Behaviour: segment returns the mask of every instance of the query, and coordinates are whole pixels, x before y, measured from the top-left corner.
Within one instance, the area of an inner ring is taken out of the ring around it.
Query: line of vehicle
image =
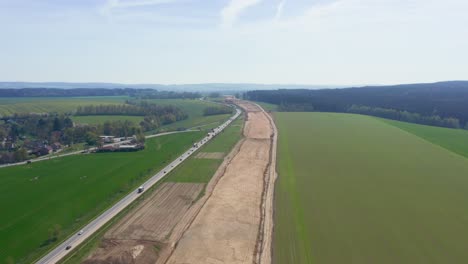
[[[71,236],[39,260],[36,264],[43,264],[56,263],[69,253],[71,248],[76,246],[83,242],[134,201],[137,199],[144,190],[151,187],[162,179],[166,175],[194,153],[197,150],[222,131],[241,114],[241,110],[239,108],[235,108],[236,113],[221,125],[215,128],[211,132],[176,159],[170,163],[164,168],[149,179],[140,187],[135,191],[133,191],[123,198],[92,221],[79,231]]]

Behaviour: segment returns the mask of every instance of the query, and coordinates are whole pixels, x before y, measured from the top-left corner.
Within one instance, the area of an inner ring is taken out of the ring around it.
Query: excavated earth
[[[225,158],[208,185],[192,183],[164,183],[152,195],[130,212],[106,233],[100,245],[83,263],[88,264],[139,263],[174,264],[264,263],[271,264],[271,239],[273,227],[273,188],[276,177],[275,167],[276,149],[276,130],[272,118],[257,105],[243,101],[235,102],[246,111],[246,119],[244,130],[244,137]],[[220,158],[222,153],[201,153],[196,158]],[[204,188],[204,195],[200,196]]]
[[[269,250],[268,245],[264,246],[264,234],[272,232],[265,230],[264,218],[270,216],[265,213],[265,196],[267,192],[269,182],[268,178],[271,164],[271,151],[274,132],[274,127],[268,114],[262,111],[257,105],[245,102],[238,102],[238,104],[247,111],[247,118],[244,130],[245,138],[241,145],[239,150],[226,168],[225,172],[219,180],[211,195],[190,226],[179,241],[167,263],[172,264],[200,263],[198,264],[255,263],[261,262],[260,251]]]

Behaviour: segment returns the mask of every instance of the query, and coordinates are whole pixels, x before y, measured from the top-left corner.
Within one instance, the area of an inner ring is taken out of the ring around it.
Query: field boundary
[[[468,157],[440,144],[438,144],[425,138],[395,125],[390,122],[386,122],[387,120],[401,122],[404,122],[395,120],[387,119],[377,117],[373,117],[376,119],[390,126],[398,129],[410,135],[417,137],[417,138],[435,146],[458,156],[468,159]],[[403,123],[405,123],[418,125],[423,126],[434,127],[436,126],[431,126],[406,122]],[[445,128],[448,129],[454,129],[452,128]],[[438,128],[443,128],[441,127],[435,127]]]
[[[109,219],[104,221],[104,223],[96,223],[95,226],[90,226],[96,229],[87,237],[84,235],[78,238],[82,240],[76,244],[80,244],[85,240],[114,217],[138,198],[138,196],[129,196],[132,194],[130,193],[118,201],[108,210],[115,208],[117,209],[107,214],[106,215],[106,210],[104,214],[98,215],[98,219],[101,217],[108,217]],[[169,172],[179,164],[175,164],[175,166],[170,167],[166,167],[166,170],[163,169],[152,176],[148,180],[143,183],[144,186],[148,186],[149,188],[158,183],[166,175],[166,171]],[[51,260],[44,259],[50,254],[55,251],[58,251],[61,246],[66,242],[69,244],[68,240],[58,245],[51,251],[47,254],[42,257],[37,263],[46,263],[43,261],[49,261]],[[188,158],[192,153],[183,152],[182,156],[180,156],[172,162],[178,162],[179,157],[181,162]],[[240,110],[236,110],[236,114],[231,117],[235,119],[225,121],[224,124],[228,123],[228,125],[240,115]],[[213,138],[205,138],[205,142],[207,142]],[[94,221],[89,222],[87,226],[94,224]],[[52,258],[57,258],[58,254],[49,257]],[[202,143],[201,147],[202,146],[206,143]],[[121,209],[117,208],[119,205]],[[72,239],[73,237],[68,238]],[[58,258],[61,258],[60,255]]]
[[[274,226],[274,199],[275,185],[277,177],[276,164],[276,148],[278,132],[272,116],[265,111],[260,105],[253,103],[261,109],[264,115],[268,118],[272,132],[270,139],[270,146],[269,161],[264,173],[264,181],[262,193],[262,200],[260,208],[261,214],[257,241],[254,252],[254,260],[256,264],[272,264],[272,241]]]
[[[205,194],[191,207],[189,209],[184,217],[188,219],[181,220],[177,226],[172,230],[170,241],[173,241],[172,244],[161,251],[160,255],[157,260],[156,264],[165,264],[170,258],[173,254],[178,245],[178,242],[184,235],[193,223],[196,218],[206,203],[212,195],[215,188],[218,183],[225,174],[227,168],[236,155],[238,154],[242,146],[245,142],[244,130],[242,128],[242,137],[224,159],[222,163],[206,186],[205,189]],[[245,127],[245,122],[243,122],[242,127]]]

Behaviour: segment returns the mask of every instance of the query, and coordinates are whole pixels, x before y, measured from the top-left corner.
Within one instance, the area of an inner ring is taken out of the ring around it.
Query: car
[[[66,250],[68,250],[73,246],[69,245],[64,249]]]
[[[166,171],[163,171],[163,173],[166,173]]]
[[[182,159],[179,160],[182,161]]]
[[[84,234],[82,233],[85,231],[81,230],[78,232],[78,235]]]

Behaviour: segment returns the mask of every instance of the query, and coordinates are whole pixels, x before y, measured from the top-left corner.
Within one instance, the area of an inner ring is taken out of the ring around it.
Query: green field
[[[468,130],[446,128],[431,126],[421,125],[385,119],[379,119],[399,128],[407,132],[415,135],[435,144],[452,151],[463,156],[468,157]]]
[[[0,211],[2,215],[0,219],[0,261],[4,261],[9,256],[13,257],[18,264],[21,258],[30,255],[20,263],[30,263],[35,257],[49,249],[56,243],[49,245],[44,244],[48,238],[48,230],[58,223],[62,228],[60,239],[77,230],[98,213],[102,211],[137,186],[156,171],[161,169],[165,164],[180,154],[194,142],[203,136],[205,132],[190,132],[154,138],[147,140],[145,151],[126,153],[106,153],[70,156],[31,164],[0,169]]]
[[[255,103],[259,105],[266,111],[271,111],[273,112],[278,110],[278,105],[274,104],[267,103],[263,102],[260,102],[256,101]]]
[[[219,159],[196,159],[192,156],[178,166],[174,171],[170,172],[162,182],[186,182],[207,183],[211,178],[223,160]],[[242,137],[243,117],[241,116],[215,138],[201,148],[198,152],[224,152],[225,154],[229,153],[234,146]],[[74,251],[74,253],[61,263],[66,264],[76,264],[81,263],[83,259],[99,245],[101,238],[112,224],[117,222],[124,215],[122,214],[114,220],[91,239]],[[146,190],[140,201],[133,204],[129,207],[135,208],[139,202],[144,199],[151,196],[151,192],[158,188],[156,187]],[[127,213],[132,209],[128,209],[123,214]]]
[[[127,120],[133,122],[134,124],[138,124],[142,121],[144,117],[142,116],[132,116],[112,115],[94,115],[90,116],[73,116],[72,118],[73,122],[83,124],[98,124],[103,123],[107,121],[123,121]]]
[[[468,159],[402,130],[382,120],[367,116],[327,113],[274,113],[279,131],[278,152],[278,169],[279,177],[276,189],[275,210],[274,263],[441,263],[465,263],[468,258],[467,244],[468,240]],[[418,133],[429,134],[425,129],[433,129],[419,126]],[[439,134],[438,140],[445,136]]]
[[[163,126],[158,130],[163,131],[167,131],[174,130],[182,128],[191,128],[225,120],[232,116],[228,114],[224,115],[203,116],[203,111],[206,107],[216,105],[213,103],[208,101],[204,101],[196,99],[150,99],[152,100],[145,100],[160,105],[173,105],[179,107],[189,115],[188,119],[177,122]]]
[[[130,97],[120,96],[98,96],[94,97],[35,97],[13,98],[0,98],[0,116],[5,115],[10,115],[14,113],[46,113],[50,112],[67,113],[72,113],[80,106],[95,105],[118,104],[124,104],[126,100],[131,99]],[[147,101],[160,105],[173,105],[180,108],[187,113],[189,117],[187,119],[163,126],[156,131],[149,132],[149,134],[156,132],[160,132],[191,128],[199,126],[204,126],[223,121],[229,118],[229,114],[223,115],[203,116],[203,111],[206,107],[216,105],[212,102],[199,100],[197,99],[152,99]],[[96,124],[105,122],[107,120],[111,121],[120,120],[128,120],[139,123],[144,117],[132,116],[108,116],[73,116],[73,120],[78,123]]]
[[[224,159],[199,159],[195,158],[196,153],[174,170],[165,180],[169,182],[188,182],[207,183],[211,178]],[[232,148],[241,138],[242,132],[243,117],[240,117],[235,121],[214,139],[205,145],[200,151],[203,152],[221,152],[227,155]]]
[[[9,115],[15,113],[28,113],[33,112],[38,113],[59,112],[57,113],[74,112],[79,106],[94,105],[122,104],[130,97],[118,96],[109,96],[107,97],[104,96],[100,97],[42,97],[6,98],[0,98],[0,115]]]

